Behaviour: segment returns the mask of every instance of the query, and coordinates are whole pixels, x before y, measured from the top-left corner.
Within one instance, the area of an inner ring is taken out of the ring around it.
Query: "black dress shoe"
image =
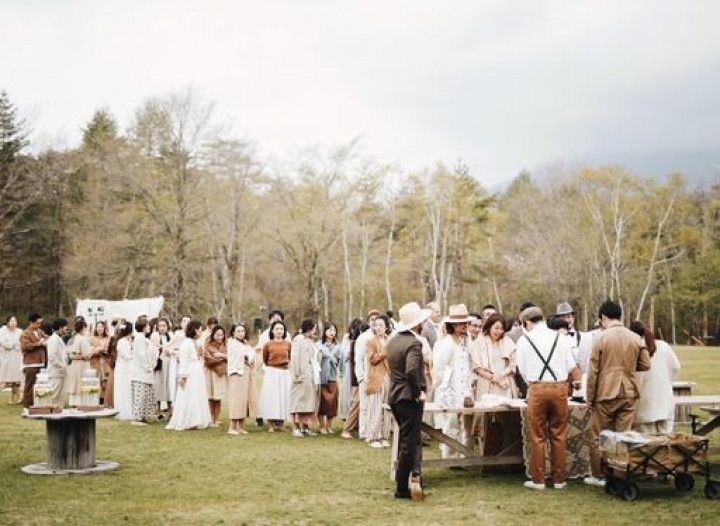
[[[400,499],[411,499],[411,495],[409,492],[403,493],[397,491],[394,493],[394,497]]]

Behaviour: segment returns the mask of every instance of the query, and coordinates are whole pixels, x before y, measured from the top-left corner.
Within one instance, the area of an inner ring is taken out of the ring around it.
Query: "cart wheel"
[[[626,484],[622,487],[620,495],[623,500],[628,501],[632,501],[636,500],[639,495],[639,489],[637,484],[631,482]]]
[[[622,484],[619,480],[614,477],[608,476],[607,478],[606,476],[605,492],[610,495],[615,497],[619,496],[623,488]]]
[[[720,482],[712,481],[707,481],[704,490],[706,497],[712,499],[718,499],[720,496]]]
[[[676,473],[675,478],[675,486],[677,490],[684,491],[691,491],[694,486],[694,478],[690,475],[686,473]]]

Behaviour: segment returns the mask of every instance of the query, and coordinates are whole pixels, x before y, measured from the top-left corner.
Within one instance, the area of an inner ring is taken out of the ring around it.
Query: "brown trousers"
[[[22,404],[24,408],[28,408],[34,404],[34,386],[36,382],[37,375],[40,371],[40,367],[28,367],[23,369],[24,377],[25,379],[22,400]]]
[[[636,399],[622,398],[597,402],[592,406],[592,426],[591,447],[590,451],[592,475],[597,478],[602,478],[601,461],[602,456],[599,446],[599,435],[602,430],[610,430],[618,432],[623,432],[632,430],[632,426],[635,414],[636,403]]]
[[[568,403],[567,398],[567,382],[550,383],[531,383],[528,389],[527,406],[528,427],[530,436],[530,474],[533,482],[540,484],[545,482],[546,444],[549,435],[551,454],[551,482],[555,484],[564,482],[566,477],[566,454]]]
[[[356,386],[351,386],[351,393],[349,409],[346,418],[343,432],[348,433],[352,433],[355,428],[358,427],[359,421],[359,388]]]

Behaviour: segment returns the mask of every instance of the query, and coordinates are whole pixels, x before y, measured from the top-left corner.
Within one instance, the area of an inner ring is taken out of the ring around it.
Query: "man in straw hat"
[[[399,311],[400,322],[396,328],[397,332],[390,340],[387,347],[388,360],[390,371],[390,386],[388,401],[399,428],[398,447],[398,464],[396,470],[395,498],[411,498],[415,501],[424,500],[421,481],[422,449],[421,444],[421,424],[424,404],[426,397],[426,386],[424,377],[422,343],[418,337],[423,323],[430,315],[430,310],[423,310],[417,303],[413,302],[402,306]]]
[[[433,350],[433,377],[435,381],[435,402],[445,408],[461,408],[467,400],[472,400],[472,371],[468,343],[467,328],[471,318],[464,303],[449,306],[449,313],[443,320],[445,327],[446,336],[437,342]],[[461,434],[458,413],[438,413],[436,417],[436,426],[441,427],[444,433],[466,444],[468,433],[465,425]],[[448,445],[440,444],[442,458],[447,458],[452,455]]]
[[[568,404],[568,377],[572,378],[574,384],[579,383],[580,372],[572,356],[569,340],[547,327],[542,311],[539,307],[531,306],[522,311],[521,320],[526,331],[517,344],[517,361],[519,370],[528,385],[527,402],[527,414],[530,446],[529,471],[531,479],[523,483],[527,489],[545,490],[545,470],[546,464],[545,449],[549,434],[550,450],[552,488],[561,489],[565,487],[566,471],[566,455]]]

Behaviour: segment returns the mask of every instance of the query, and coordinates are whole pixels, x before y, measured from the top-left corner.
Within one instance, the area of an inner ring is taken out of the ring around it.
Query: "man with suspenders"
[[[559,337],[558,333],[548,328],[540,308],[533,306],[522,311],[520,318],[527,332],[517,341],[517,363],[521,374],[528,384],[527,405],[527,412],[530,446],[529,470],[532,480],[526,481],[524,485],[530,489],[545,490],[545,445],[549,435],[551,451],[551,481],[555,489],[565,488],[568,397],[568,377],[579,385],[580,371],[572,355],[569,339]]]

